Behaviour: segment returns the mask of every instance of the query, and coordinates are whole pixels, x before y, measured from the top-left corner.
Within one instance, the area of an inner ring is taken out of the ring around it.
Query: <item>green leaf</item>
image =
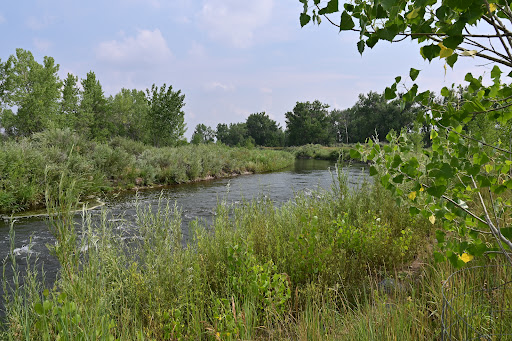
[[[370,177],[371,176],[373,176],[378,174],[378,172],[376,168],[377,167],[371,166],[369,170]]]
[[[491,73],[491,78],[495,79],[499,79],[502,73],[502,72],[498,66],[496,65],[495,65],[492,70]]]
[[[300,23],[301,27],[303,27],[309,23],[311,19],[311,17],[306,13],[301,13],[300,16]]]
[[[396,90],[392,89],[393,88],[386,87],[384,95],[385,95],[385,99],[388,100],[396,98]]]
[[[427,188],[427,193],[435,197],[439,198],[443,195],[446,190],[447,187],[443,185],[437,185]]]
[[[421,211],[417,208],[413,206],[411,206],[410,208],[409,206],[409,211],[411,215],[416,215],[420,213]]]
[[[329,14],[334,13],[339,11],[338,4],[338,0],[330,0],[325,8],[320,9],[318,13],[320,15]]]
[[[362,40],[360,40],[357,44],[358,50],[361,55],[364,51],[365,46],[365,42]]]
[[[361,160],[359,159],[361,159],[361,155],[359,151],[355,149],[351,149],[350,152],[350,157],[353,159]]]
[[[420,72],[421,71],[416,69],[412,68],[411,68],[409,73],[410,77],[414,82],[418,76]]]
[[[382,6],[386,11],[390,9],[394,6],[400,1],[398,0],[382,0],[381,3]]]
[[[453,66],[457,60],[458,59],[458,55],[457,54],[453,54],[447,58],[446,57],[446,62],[452,69],[453,67]]]
[[[447,37],[443,40],[443,44],[446,48],[455,49],[463,42],[463,36],[461,35],[455,35]]]
[[[443,254],[436,251],[434,253],[434,258],[435,262],[440,263],[438,262],[443,262],[447,259],[446,258]]]
[[[343,12],[341,16],[340,27],[340,32],[346,30],[351,30],[355,25],[353,21],[351,16],[346,12],[348,11],[343,11]]]
[[[422,56],[430,61],[439,56],[441,50],[440,46],[432,44],[430,45],[428,45],[421,47],[420,52]]]
[[[44,313],[44,310],[43,305],[39,302],[37,302],[34,306],[34,308],[35,312],[41,315],[45,314]]]
[[[440,230],[436,230],[436,238],[439,244],[440,243],[444,243],[446,234],[444,231]]]

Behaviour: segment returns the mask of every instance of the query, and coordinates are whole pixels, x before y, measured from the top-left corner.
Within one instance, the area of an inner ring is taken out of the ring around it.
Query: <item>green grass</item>
[[[324,146],[317,144],[309,144],[304,146],[292,147],[287,147],[283,149],[292,153],[298,158],[310,158],[317,159],[332,160],[336,161],[341,159],[344,160],[350,160],[350,153],[351,145],[344,145],[340,147],[330,147]]]
[[[256,149],[234,148],[212,144],[206,145],[157,148],[123,138],[115,138],[107,144],[89,141],[69,130],[49,130],[18,141],[0,141],[0,213],[9,213],[39,207],[44,204],[46,187],[53,192],[58,187],[63,169],[67,171],[68,175],[65,180],[70,182],[65,186],[70,187],[72,181],[76,197],[81,198],[121,188],[132,188],[136,186],[147,186],[175,184],[215,177],[221,177],[248,172],[263,172],[281,169],[292,164],[295,158],[288,152]],[[57,197],[57,193],[52,192],[52,197]]]
[[[342,178],[334,191],[317,193],[312,196],[301,195],[279,208],[264,199],[233,206],[219,202],[212,228],[206,228],[200,220],[191,224],[193,239],[183,248],[180,212],[170,203],[162,202],[158,211],[139,206],[136,221],[139,237],[131,241],[123,241],[113,235],[117,227],[104,219],[97,227],[86,218],[83,226],[74,227],[64,207],[55,208],[60,214],[49,221],[59,243],[52,248],[62,264],[57,285],[43,292],[42,284],[29,271],[28,286],[15,286],[6,306],[7,318],[6,330],[2,337],[8,340],[53,340],[59,337],[66,340],[220,340],[251,339],[350,340],[415,339],[419,336],[429,339],[435,335],[438,322],[439,302],[429,303],[434,295],[428,286],[439,281],[434,272],[421,277],[404,275],[401,270],[423,252],[432,227],[428,221],[415,220],[403,209],[399,208],[381,188],[367,184],[357,191],[349,192]],[[405,288],[399,292],[382,292],[379,283],[386,278],[392,278]],[[61,186],[59,205],[73,202],[72,189]],[[77,228],[82,229],[82,240],[77,239]]]

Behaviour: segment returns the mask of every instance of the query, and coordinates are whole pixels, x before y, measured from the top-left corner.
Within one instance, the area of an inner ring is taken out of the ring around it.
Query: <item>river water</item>
[[[175,203],[182,212],[182,227],[185,237],[187,233],[187,226],[192,220],[201,219],[207,222],[211,222],[215,208],[220,200],[235,204],[240,202],[265,197],[279,205],[287,201],[300,192],[310,195],[319,188],[329,190],[335,177],[335,165],[332,161],[309,160],[296,160],[294,165],[281,171],[254,175],[242,175],[232,178],[219,179],[182,185],[170,186],[165,188],[123,192],[119,195],[102,198],[105,203],[105,207],[101,207],[88,211],[94,217],[99,217],[102,211],[109,210],[109,219],[119,221],[118,225],[133,223],[135,214],[135,204],[157,208],[160,198]],[[30,261],[38,268],[44,268],[47,285],[51,285],[55,280],[59,267],[57,259],[49,254],[47,246],[54,243],[54,239],[47,226],[47,219],[43,217],[23,218],[19,217],[12,221],[0,219],[0,261],[6,259],[11,248],[11,239],[8,233],[12,222],[15,235],[13,249],[21,273],[27,264],[27,256],[30,255]],[[368,173],[362,165],[350,165],[343,168],[343,172],[347,174],[348,186],[355,186],[362,183]],[[9,282],[13,275],[12,270],[7,265],[5,277]],[[81,214],[76,214],[76,223],[82,221]],[[0,318],[2,313],[0,303]]]

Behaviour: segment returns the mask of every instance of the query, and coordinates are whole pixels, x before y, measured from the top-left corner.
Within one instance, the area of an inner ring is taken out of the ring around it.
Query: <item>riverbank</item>
[[[114,138],[108,143],[100,143],[87,140],[69,130],[49,130],[20,140],[0,142],[0,213],[7,214],[45,206],[45,193],[54,198],[59,197],[59,188],[73,191],[67,195],[78,199],[93,195],[137,187],[164,186],[246,173],[259,173],[282,169],[292,164],[295,158],[292,154],[282,151],[228,147],[216,144],[190,145],[178,147],[157,148],[123,138]]]

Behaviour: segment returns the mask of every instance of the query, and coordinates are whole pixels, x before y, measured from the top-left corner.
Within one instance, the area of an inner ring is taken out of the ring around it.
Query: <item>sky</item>
[[[477,66],[478,60],[466,57],[445,72],[444,62],[437,60],[429,63],[420,56],[418,43],[408,41],[392,44],[380,41],[373,49],[367,49],[362,56],[356,51],[357,34],[346,32],[339,34],[337,29],[325,21],[319,26],[311,25],[301,28],[298,20],[303,5],[297,0],[259,0],[255,1],[225,0],[23,0],[19,1],[5,1],[0,8],[0,60],[4,61],[19,48],[30,50],[41,64],[44,56],[52,56],[60,66],[59,75],[63,80],[69,72],[83,79],[89,71],[94,71],[107,96],[114,95],[123,88],[144,90],[152,85],[168,84],[185,94],[185,120],[188,129],[185,137],[190,138],[197,124],[202,123],[215,128],[217,124],[243,122],[252,113],[265,112],[285,128],[285,113],[292,110],[296,103],[318,100],[329,105],[331,109],[343,109],[355,105],[359,95],[373,91],[380,92],[393,83],[396,76],[407,76],[411,67],[422,70],[416,82],[424,89],[440,90],[444,86],[461,83],[466,72],[489,73],[491,66]]]

